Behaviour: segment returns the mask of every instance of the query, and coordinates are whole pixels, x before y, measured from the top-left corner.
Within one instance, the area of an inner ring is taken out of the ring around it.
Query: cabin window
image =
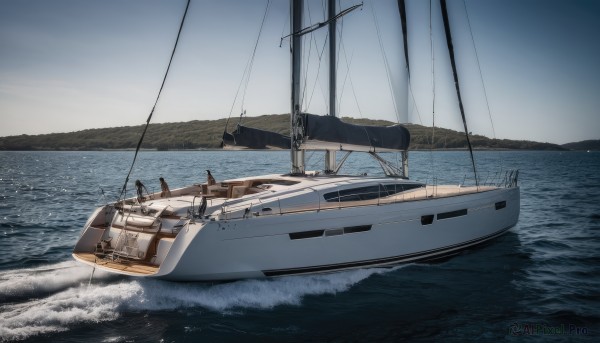
[[[506,201],[503,201],[495,203],[495,209],[497,210],[502,209],[506,207]]]
[[[346,227],[344,229],[344,234],[354,233],[363,232],[371,230],[371,225],[364,225],[360,226]]]
[[[459,210],[448,212],[441,213],[437,214],[437,218],[438,220],[451,218],[460,216],[467,215],[467,209],[462,209],[460,210]]]
[[[409,184],[403,183],[401,184],[388,184],[382,185],[383,189],[387,192],[387,194],[383,196],[389,196],[398,193],[414,189],[425,187],[425,185],[423,184]]]
[[[342,235],[344,232],[345,231],[341,228],[337,228],[339,229],[334,229],[326,230],[325,232],[325,236],[333,236]]]
[[[424,225],[428,225],[432,224],[432,223],[434,219],[434,215],[425,215],[421,217],[421,224]]]
[[[352,201],[371,200],[389,196],[402,192],[426,186],[422,184],[409,184],[404,183],[400,184],[384,184],[348,189],[323,194],[326,202],[341,202]]]
[[[373,185],[375,186],[370,186],[348,189],[337,191],[324,194],[325,201],[330,202],[342,202],[353,201],[370,200],[379,198],[380,194],[380,189],[379,185]]]
[[[356,233],[370,231],[373,225],[359,225],[361,226],[356,226],[340,228],[331,229],[323,230],[317,230],[301,232],[291,233],[289,235],[292,240],[309,238],[313,238],[322,237],[324,233],[325,237],[335,236],[339,236],[339,235]]]
[[[307,231],[301,232],[289,233],[289,235],[290,239],[294,240],[299,239],[314,238],[323,236],[324,230],[314,230],[312,231]]]

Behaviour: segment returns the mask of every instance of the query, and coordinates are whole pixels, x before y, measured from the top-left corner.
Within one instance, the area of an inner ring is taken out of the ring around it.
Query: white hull
[[[423,188],[408,192],[412,197],[405,195],[368,201],[341,203],[326,203],[321,199],[318,207],[307,207],[303,199],[321,197],[339,184],[332,185],[331,181],[307,188],[303,181],[299,186],[288,186],[295,191],[282,190],[260,196],[254,195],[247,202],[241,197],[235,206],[222,206],[209,217],[186,222],[173,239],[161,242],[151,263],[156,267],[150,272],[141,272],[134,268],[115,269],[115,263],[102,264],[79,256],[95,245],[99,237],[107,237],[108,229],[98,231],[91,225],[85,228],[74,254],[78,260],[107,270],[124,274],[187,281],[209,281],[267,277],[293,274],[326,272],[350,268],[387,265],[438,258],[486,241],[498,236],[516,224],[519,214],[520,203],[518,187],[504,188],[486,187],[478,192],[454,187],[453,191],[440,194],[427,194],[431,188]],[[235,208],[250,208],[243,217]],[[283,211],[287,204],[295,204],[294,210]],[[376,179],[368,179],[362,184],[380,182]],[[146,230],[142,235],[152,235],[152,227]],[[278,192],[289,195],[274,196]]]

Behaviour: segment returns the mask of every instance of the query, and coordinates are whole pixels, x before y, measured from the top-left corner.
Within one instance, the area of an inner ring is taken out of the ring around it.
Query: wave
[[[60,332],[82,323],[96,323],[115,320],[124,312],[135,311],[153,311],[200,307],[230,315],[236,313],[231,310],[256,309],[271,309],[280,305],[300,305],[304,297],[310,295],[334,294],[346,291],[358,283],[373,275],[390,272],[402,267],[383,269],[377,268],[352,270],[329,274],[283,277],[274,279],[248,280],[216,284],[180,283],[149,279],[127,279],[111,280],[108,274],[95,276],[92,284],[88,285],[91,269],[77,265],[75,262],[64,262],[44,268],[24,269],[0,273],[0,297],[17,297],[24,298],[37,296],[41,293],[52,293],[48,296],[0,306],[0,312],[4,313],[0,320],[0,337],[5,340],[18,340],[41,334]]]
[[[56,292],[78,285],[82,282],[89,280],[91,273],[91,269],[74,261],[68,261],[41,267],[20,269],[4,271],[0,272],[0,302],[14,301],[19,299],[36,297],[40,295]]]

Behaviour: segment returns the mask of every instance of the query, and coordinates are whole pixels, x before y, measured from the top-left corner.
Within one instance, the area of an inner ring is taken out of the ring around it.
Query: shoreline
[[[195,149],[141,149],[138,151],[151,152],[215,152],[213,151],[226,152],[254,151],[271,152],[289,151],[284,149],[231,149],[209,148],[199,148]],[[130,152],[128,151],[135,152],[136,148],[126,148],[124,149],[4,149],[6,150],[0,149],[0,152]],[[474,148],[473,151],[543,151],[566,152],[595,152],[600,150],[588,149],[524,149],[502,148]],[[469,150],[466,148],[446,148],[444,149],[411,149],[407,152],[442,152],[465,151]]]

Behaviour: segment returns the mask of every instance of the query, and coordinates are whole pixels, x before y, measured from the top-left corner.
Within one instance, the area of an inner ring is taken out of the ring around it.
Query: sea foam
[[[0,297],[20,296],[33,298],[27,301],[11,304],[0,305],[0,338],[8,340],[23,339],[40,334],[64,331],[75,325],[83,323],[96,323],[115,320],[123,313],[130,311],[151,311],[201,307],[209,310],[221,312],[225,315],[235,313],[231,310],[256,309],[270,309],[280,305],[300,305],[303,298],[308,295],[333,294],[346,291],[354,285],[374,274],[380,274],[396,269],[360,269],[328,274],[293,276],[260,280],[244,280],[235,282],[214,284],[192,283],[175,283],[158,280],[129,278],[113,280],[106,273],[94,276],[94,281],[88,285],[91,269],[71,262],[65,262],[43,268],[25,269],[0,273]],[[35,299],[40,292],[46,295]]]

